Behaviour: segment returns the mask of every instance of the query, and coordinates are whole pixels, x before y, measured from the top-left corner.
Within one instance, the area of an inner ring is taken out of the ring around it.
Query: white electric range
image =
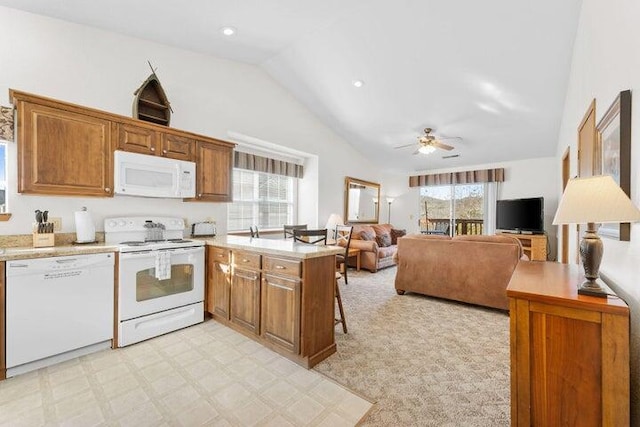
[[[147,216],[149,217],[129,217],[107,218],[104,223],[105,243],[119,245],[118,288],[118,346],[122,347],[204,321],[204,292],[205,280],[204,241],[182,239],[185,227],[183,218]]]

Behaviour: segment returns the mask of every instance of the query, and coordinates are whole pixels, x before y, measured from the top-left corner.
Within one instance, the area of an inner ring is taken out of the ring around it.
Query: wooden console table
[[[625,302],[616,297],[602,298],[577,295],[577,286],[582,280],[578,266],[547,262],[534,262],[520,261],[507,288],[507,295],[510,301],[511,371],[511,426],[628,426],[630,421],[629,351],[629,310]]]
[[[543,234],[528,234],[506,233],[499,233],[516,238],[521,242],[524,253],[528,256],[531,261],[547,261],[547,236]]]

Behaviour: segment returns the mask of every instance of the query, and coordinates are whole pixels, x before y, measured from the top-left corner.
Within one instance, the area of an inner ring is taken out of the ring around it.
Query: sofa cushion
[[[517,238],[509,236],[503,235],[460,235],[455,237],[451,240],[464,241],[486,242],[489,243],[509,243],[517,245],[519,249],[521,259],[524,255],[524,251],[521,242]]]
[[[380,247],[389,247],[391,244],[391,237],[389,233],[382,233],[375,236],[376,241]]]
[[[397,244],[397,239],[402,236],[406,235],[406,230],[402,229],[391,229],[390,233],[391,239],[391,244],[393,245]]]
[[[384,247],[380,247],[378,251],[378,258],[384,258],[391,257],[395,255],[397,251],[397,247],[396,245],[392,245],[390,246]]]
[[[360,232],[359,236],[361,240],[370,241],[374,241],[376,240],[376,236],[373,230],[364,229]]]
[[[375,240],[375,232],[373,228],[369,225],[363,224],[354,224],[352,232],[352,240]],[[365,237],[370,237],[368,236],[373,235],[373,237],[369,239],[367,238],[363,238],[362,235],[363,231],[365,233]]]
[[[390,234],[392,228],[393,228],[391,224],[372,224],[371,227],[374,231],[376,235],[386,234]]]

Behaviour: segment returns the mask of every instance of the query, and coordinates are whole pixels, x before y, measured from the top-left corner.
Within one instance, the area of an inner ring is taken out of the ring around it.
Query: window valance
[[[234,156],[234,167],[237,168],[267,173],[299,178],[303,178],[303,166],[298,164],[247,153],[235,151]]]
[[[496,168],[494,169],[454,172],[445,173],[414,176],[409,176],[409,187],[435,186],[441,185],[462,184],[480,183],[491,182],[504,182],[504,168]]]

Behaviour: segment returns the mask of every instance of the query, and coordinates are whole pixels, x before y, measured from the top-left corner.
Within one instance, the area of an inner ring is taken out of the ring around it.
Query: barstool
[[[347,331],[347,327],[342,301],[338,283],[338,281],[342,276],[340,272],[336,270],[335,279],[335,297],[337,302],[340,318],[338,319],[334,319],[334,325],[341,323],[343,331],[346,335]]]

